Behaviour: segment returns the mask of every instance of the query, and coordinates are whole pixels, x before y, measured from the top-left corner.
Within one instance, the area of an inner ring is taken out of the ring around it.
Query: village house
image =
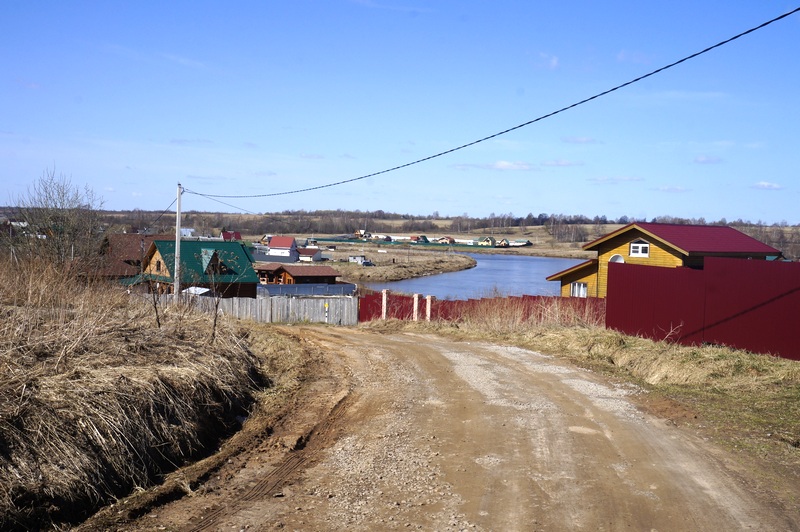
[[[317,247],[309,248],[308,246],[304,248],[298,248],[299,261],[305,263],[314,262],[318,262],[323,260],[322,254],[322,250]]]
[[[294,237],[282,236],[272,236],[269,240],[269,245],[267,253],[268,259],[266,260],[284,263],[291,263],[299,261],[299,255],[297,243]]]
[[[210,241],[194,241],[180,240],[180,263],[181,267],[180,284],[183,289],[208,288],[211,294],[223,297],[256,297],[256,288],[258,277],[252,266],[252,259],[246,247],[239,242]],[[145,255],[143,262],[143,274],[130,284],[139,283],[156,284],[155,288],[164,293],[170,293],[173,289],[175,258],[175,240],[154,240]]]
[[[597,252],[597,257],[547,277],[547,281],[558,281],[561,285],[561,296],[566,297],[592,297],[605,298],[607,293],[608,263],[624,263],[671,268],[684,267],[702,270],[705,257],[722,257],[761,260],[777,259],[782,257],[781,252],[731,227],[665,224],[634,222],[583,246],[584,250]]]
[[[142,273],[142,263],[146,253],[154,240],[166,240],[175,237],[168,234],[152,234],[121,233],[105,235],[101,244],[100,253],[102,263],[100,275],[108,279],[124,280],[133,278]]]
[[[482,246],[495,247],[496,245],[496,240],[494,237],[488,236],[479,240],[478,245]]]
[[[336,284],[336,278],[342,274],[330,266],[291,265],[279,263],[257,262],[252,265],[256,272],[261,284]]]

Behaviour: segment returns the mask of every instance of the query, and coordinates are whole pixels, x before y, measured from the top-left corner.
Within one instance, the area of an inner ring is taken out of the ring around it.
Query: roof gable
[[[637,230],[646,236],[659,241],[684,255],[729,254],[781,255],[780,251],[757,240],[731,227],[719,226],[663,224],[640,222],[634,222],[583,246],[587,250],[597,250],[606,242],[628,232]]]
[[[252,260],[245,246],[239,242],[203,241],[188,241],[182,240],[180,244],[181,270],[181,283],[258,283],[258,278],[252,266]],[[175,245],[175,240],[155,240],[148,254],[149,258],[157,248],[170,275],[174,277]]]
[[[269,242],[269,247],[273,249],[289,249],[296,248],[296,242],[294,237],[278,236],[273,236]]]

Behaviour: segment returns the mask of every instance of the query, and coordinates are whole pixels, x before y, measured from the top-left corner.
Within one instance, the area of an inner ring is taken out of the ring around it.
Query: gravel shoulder
[[[475,342],[458,342],[433,335],[410,333],[379,334],[373,331],[314,327],[286,327],[287,334],[297,335],[316,356],[315,368],[302,394],[277,424],[262,432],[255,432],[221,465],[206,473],[177,500],[151,503],[125,520],[88,522],[84,529],[99,529],[112,523],[121,530],[403,530],[795,530],[800,528],[800,512],[796,505],[750,489],[750,479],[733,457],[696,433],[677,427],[636,407],[641,391],[537,353],[518,348]],[[781,493],[800,494],[800,486],[781,486]],[[122,501],[107,513],[121,515],[127,501]]]

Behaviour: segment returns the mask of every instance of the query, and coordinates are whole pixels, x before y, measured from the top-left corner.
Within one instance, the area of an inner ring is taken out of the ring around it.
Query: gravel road
[[[800,526],[800,511],[785,509],[750,489],[746,473],[722,450],[697,435],[642,412],[634,406],[638,388],[614,384],[603,377],[529,350],[479,343],[457,342],[432,335],[405,333],[379,334],[365,330],[295,327],[323,355],[324,369],[292,416],[240,452],[187,497],[155,507],[124,528],[131,530],[526,530],[797,530]]]

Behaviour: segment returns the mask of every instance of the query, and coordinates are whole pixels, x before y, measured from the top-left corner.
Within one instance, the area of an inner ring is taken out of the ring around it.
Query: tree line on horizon
[[[648,221],[658,223],[731,226],[765,243],[783,251],[787,257],[800,258],[800,225],[789,226],[786,222],[769,224],[738,219],[730,222],[724,219],[709,222],[702,218],[685,218],[670,216],[660,216],[647,220],[625,216],[610,218],[603,215],[594,216],[545,213],[516,216],[512,213],[491,214],[484,217],[473,217],[465,213],[458,216],[442,216],[436,211],[428,215],[399,214],[380,210],[368,211],[330,210],[287,210],[273,213],[253,214],[189,211],[182,213],[182,226],[194,228],[197,235],[218,236],[221,230],[237,231],[244,235],[287,234],[334,234],[351,235],[361,230],[376,234],[414,233],[421,234],[497,234],[520,233],[524,236],[527,228],[542,226],[556,243],[585,243],[591,236],[607,233],[606,225],[622,225],[637,221]],[[31,248],[31,239],[12,239],[12,221],[22,221],[28,224],[27,234],[50,235],[52,240],[46,244],[39,242],[35,248],[52,247],[52,257],[60,264],[77,252],[82,255],[105,233],[131,232],[174,233],[175,213],[147,211],[139,209],[115,211],[102,210],[102,201],[90,190],[73,187],[67,178],[48,172],[36,183],[27,196],[16,199],[16,206],[0,207],[0,240]]]

